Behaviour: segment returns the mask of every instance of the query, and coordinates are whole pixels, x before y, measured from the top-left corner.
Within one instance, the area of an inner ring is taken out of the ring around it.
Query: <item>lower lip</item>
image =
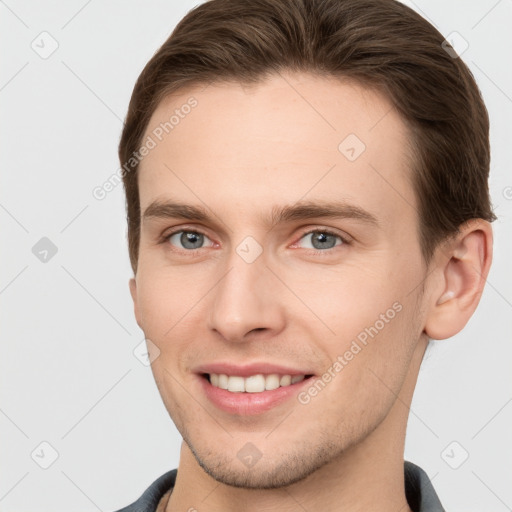
[[[213,386],[206,377],[199,375],[203,390],[209,400],[220,409],[228,413],[247,416],[261,414],[279,405],[293,397],[296,397],[300,389],[310,383],[311,377],[305,379],[300,382],[272,390],[268,390],[256,393],[240,392],[232,392]]]

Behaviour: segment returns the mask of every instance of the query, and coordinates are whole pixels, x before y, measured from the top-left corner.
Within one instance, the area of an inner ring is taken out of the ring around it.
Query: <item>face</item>
[[[193,88],[162,101],[145,132],[157,143],[141,163],[138,176],[142,217],[137,278],[130,283],[137,321],[149,341],[153,372],[166,408],[200,466],[218,481],[239,487],[272,488],[298,481],[363,443],[383,424],[400,392],[422,330],[423,312],[421,291],[426,272],[419,245],[416,202],[410,180],[409,136],[402,120],[384,97],[353,83],[301,74],[275,76],[254,87],[229,84]],[[162,125],[175,115],[172,128],[162,134]]]

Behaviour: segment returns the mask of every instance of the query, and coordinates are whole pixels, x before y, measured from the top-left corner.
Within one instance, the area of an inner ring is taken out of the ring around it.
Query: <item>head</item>
[[[487,183],[489,168],[488,117],[474,79],[462,61],[443,49],[443,36],[410,8],[390,0],[259,0],[254,2],[211,0],[189,12],[143,70],[135,86],[119,147],[126,196],[130,260],[135,276],[130,283],[137,321],[158,356],[151,365],[164,403],[199,465],[217,480],[236,486],[271,488],[297,481],[375,437],[395,422],[405,428],[406,412],[396,403],[399,395],[410,401],[420,360],[429,338],[444,339],[460,331],[476,308],[491,261],[491,210]],[[204,366],[218,362],[279,364],[313,377],[297,386],[296,398],[258,415],[237,414],[219,410],[204,394]],[[256,465],[248,468],[237,455],[248,441],[263,455]]]

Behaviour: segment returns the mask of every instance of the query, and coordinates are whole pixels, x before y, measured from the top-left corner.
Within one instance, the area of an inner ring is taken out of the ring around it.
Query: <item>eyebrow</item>
[[[266,224],[274,226],[281,223],[304,220],[319,217],[325,218],[354,219],[378,227],[379,222],[376,216],[361,207],[344,202],[336,201],[305,201],[301,200],[291,205],[275,206],[271,209],[270,215],[264,219]],[[169,200],[167,201],[155,200],[143,211],[142,222],[152,218],[167,219],[174,219],[178,218],[193,221],[214,222],[206,207],[191,205]]]

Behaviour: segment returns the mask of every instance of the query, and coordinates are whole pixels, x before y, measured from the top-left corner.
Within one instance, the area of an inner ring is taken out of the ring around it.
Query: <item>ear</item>
[[[129,281],[129,287],[134,306],[134,312],[136,320],[138,325],[142,328],[140,318],[139,310],[138,305],[137,288],[136,279],[132,277]]]
[[[431,298],[424,330],[428,337],[432,339],[446,339],[460,332],[467,323],[474,312],[480,300],[492,260],[492,229],[490,223],[482,219],[472,219],[461,226],[457,235],[438,248],[433,260],[438,268],[438,278]]]

